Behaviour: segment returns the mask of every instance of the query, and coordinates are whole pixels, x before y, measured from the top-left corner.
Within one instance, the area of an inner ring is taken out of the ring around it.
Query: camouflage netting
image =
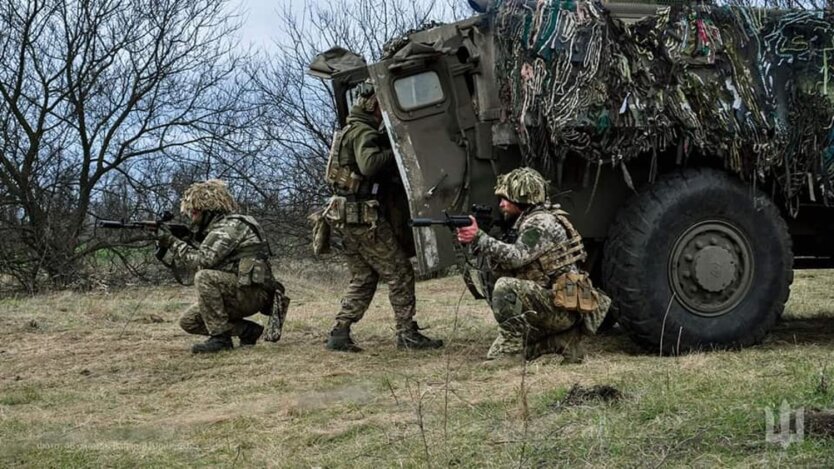
[[[527,163],[547,169],[569,153],[581,155],[591,163],[622,165],[641,155],[673,154],[680,164],[693,153],[721,158],[727,167],[747,178],[775,176],[788,201],[803,195],[829,203],[834,169],[834,133],[832,129],[834,83],[829,84],[829,61],[834,62],[834,24],[814,11],[765,11],[739,7],[677,6],[661,8],[661,13],[628,25],[611,18],[600,2],[498,0],[494,11],[501,83],[502,97],[517,128]]]

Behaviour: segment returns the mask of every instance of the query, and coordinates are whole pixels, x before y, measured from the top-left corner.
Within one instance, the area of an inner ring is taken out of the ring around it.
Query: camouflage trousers
[[[197,303],[188,308],[180,318],[179,323],[182,329],[192,334],[205,335],[217,335],[229,332],[232,336],[239,336],[247,322],[243,319],[269,307],[272,300],[272,292],[260,285],[242,287],[238,286],[237,275],[217,270],[200,270],[195,275],[194,282],[198,295]]]
[[[490,348],[486,358],[492,359],[500,356],[517,354],[533,347],[540,349],[538,354],[553,352],[560,353],[568,346],[581,338],[581,319],[578,312],[560,310],[553,303],[553,294],[551,290],[542,287],[535,282],[508,277],[502,277],[496,282],[492,297],[492,309],[499,326],[499,334]]]
[[[344,252],[351,275],[349,286],[341,301],[341,307],[336,317],[336,321],[346,321],[353,323],[361,320],[374,296],[380,279],[388,285],[390,303],[394,312],[398,330],[409,326],[415,313],[415,275],[411,262],[395,237],[389,221],[380,219],[375,227],[368,225],[348,225],[338,228],[344,244]]]

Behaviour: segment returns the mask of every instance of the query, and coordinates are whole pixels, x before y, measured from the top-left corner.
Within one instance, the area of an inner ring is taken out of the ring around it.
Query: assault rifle
[[[441,225],[446,226],[452,230],[472,225],[472,221],[469,214],[448,214],[444,209],[443,213],[444,219],[423,218],[421,217],[410,219],[408,223],[410,227],[429,227],[435,225]],[[473,204],[471,208],[471,212],[480,227],[486,231],[490,228],[494,221],[491,213],[493,208],[485,205]]]
[[[175,218],[172,212],[166,211],[156,220],[136,220],[130,221],[120,220],[98,220],[95,226],[107,229],[136,230],[156,231],[160,226],[164,225],[175,237],[191,244],[192,232],[186,224],[168,223]],[[163,259],[168,249],[157,245],[155,253],[155,257],[165,264]]]
[[[458,243],[454,243],[455,255],[462,269],[464,282],[469,290],[476,299],[486,298],[485,287],[478,288],[473,279],[473,275],[478,275],[479,282],[483,285],[482,273],[473,274],[473,270],[481,272],[483,268],[473,264],[467,251],[461,247]],[[472,225],[472,220],[468,214],[449,214],[443,210],[444,219],[416,218],[409,220],[409,225],[413,227],[430,227],[434,225],[444,225],[454,232],[455,229]],[[486,205],[472,204],[471,213],[481,229],[488,232],[495,222],[492,216],[492,208]]]

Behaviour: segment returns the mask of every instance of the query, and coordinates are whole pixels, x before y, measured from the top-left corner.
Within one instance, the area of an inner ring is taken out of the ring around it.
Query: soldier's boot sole
[[[241,347],[249,347],[254,346],[263,333],[264,329],[261,325],[250,321],[246,321],[245,327],[243,331],[239,336],[240,342]]]

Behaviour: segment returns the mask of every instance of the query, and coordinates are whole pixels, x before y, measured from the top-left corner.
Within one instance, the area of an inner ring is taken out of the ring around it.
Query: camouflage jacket
[[[479,230],[474,242],[475,252],[486,257],[497,277],[511,277],[534,281],[544,288],[550,288],[553,279],[545,273],[551,270],[538,261],[541,256],[568,241],[568,234],[548,205],[541,204],[530,208],[520,215],[511,229],[517,233],[517,238],[511,243],[500,241]],[[561,271],[577,271],[577,265],[573,264]]]
[[[197,249],[181,240],[175,240],[169,250],[176,265],[192,270],[209,269],[220,270],[233,273],[237,273],[239,259],[247,258],[259,258],[265,260],[269,255],[269,249],[263,236],[262,229],[256,220],[250,216],[238,215],[218,215],[205,229],[206,236]]]

